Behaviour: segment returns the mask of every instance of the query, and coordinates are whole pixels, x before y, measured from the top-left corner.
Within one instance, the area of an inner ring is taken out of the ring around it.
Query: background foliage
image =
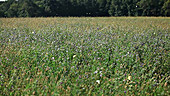
[[[0,5],[0,17],[30,17],[59,16],[170,16],[170,0],[16,0],[9,0],[6,2],[1,2]]]

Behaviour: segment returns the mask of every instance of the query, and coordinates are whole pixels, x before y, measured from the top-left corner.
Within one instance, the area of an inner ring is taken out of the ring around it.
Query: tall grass
[[[0,91],[0,95],[74,95],[140,95],[169,95],[169,81],[170,77],[169,74],[170,64],[169,60],[170,42],[169,36],[170,30],[170,18],[166,17],[91,17],[87,17],[77,18],[73,17],[67,18],[61,18],[0,18]]]

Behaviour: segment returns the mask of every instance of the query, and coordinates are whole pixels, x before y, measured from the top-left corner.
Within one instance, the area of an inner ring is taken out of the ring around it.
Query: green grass
[[[169,95],[169,83],[170,78],[169,74],[170,64],[170,52],[170,37],[169,39],[170,31],[170,18],[157,17],[101,17],[75,18],[72,17],[68,18],[0,18],[0,91],[0,95],[73,95],[71,96],[80,95],[111,95],[109,96],[118,95],[160,95]]]

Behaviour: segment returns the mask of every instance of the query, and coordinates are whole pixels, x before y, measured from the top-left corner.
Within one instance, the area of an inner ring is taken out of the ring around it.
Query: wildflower
[[[60,82],[60,84],[63,84],[63,82]]]
[[[126,91],[123,92],[126,93]]]
[[[143,67],[144,63],[142,63],[140,67]]]
[[[32,34],[36,33],[34,32],[33,30]]]
[[[157,84],[153,84],[153,87],[157,86]]]
[[[97,83],[100,84],[100,80],[96,80]]]
[[[97,74],[99,72],[97,70],[93,73]]]
[[[73,55],[73,58],[77,57],[75,56],[77,55]]]
[[[102,77],[102,74],[100,74],[100,77]]]
[[[1,77],[3,75],[1,74],[0,74]]]
[[[81,76],[79,76],[79,79],[81,79]]]
[[[132,78],[132,76],[128,76],[128,80],[131,80]]]
[[[14,68],[17,69],[16,65]]]
[[[25,41],[28,37],[25,36]]]
[[[56,58],[53,57],[50,59],[54,60]]]
[[[89,78],[88,74],[87,76],[86,74],[86,78]]]

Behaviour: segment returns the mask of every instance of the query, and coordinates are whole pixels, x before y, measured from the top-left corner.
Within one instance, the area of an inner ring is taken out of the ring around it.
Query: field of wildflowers
[[[139,95],[169,95],[170,71],[170,52],[170,17],[80,17],[82,18],[74,17],[57,17],[55,18],[0,18],[0,91],[0,95],[70,95],[74,96],[85,95],[107,96],[120,95],[130,95],[134,96]]]

